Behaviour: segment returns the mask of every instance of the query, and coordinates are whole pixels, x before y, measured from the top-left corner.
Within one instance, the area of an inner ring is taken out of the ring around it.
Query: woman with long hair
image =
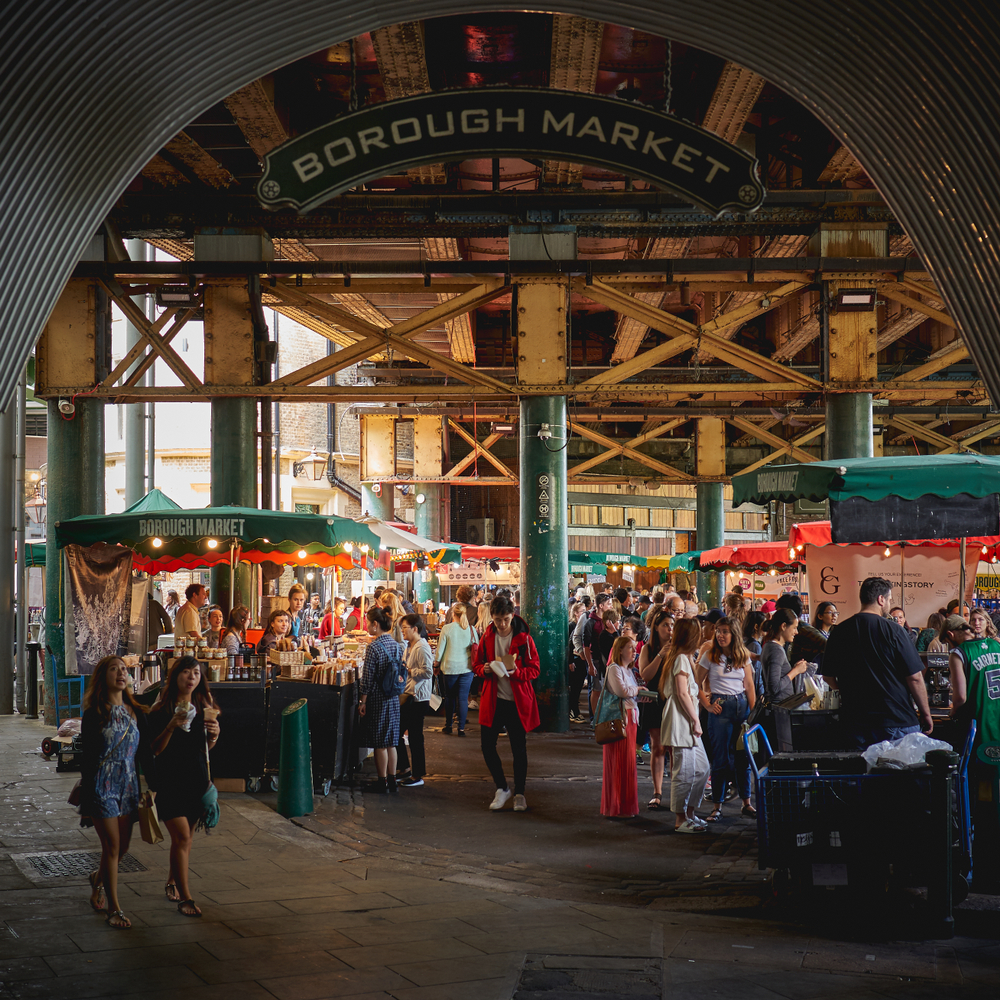
[[[373,748],[378,778],[373,790],[380,794],[396,791],[397,746],[400,740],[400,701],[398,695],[385,693],[383,681],[387,673],[391,671],[401,676],[406,673],[400,654],[399,644],[392,637],[392,621],[384,609],[375,606],[365,613],[369,634],[374,638],[366,649],[363,671],[359,688],[359,711],[363,724],[363,745]]]
[[[475,623],[476,632],[482,636],[491,622],[490,611],[490,601],[484,600],[479,605],[477,611],[477,619]]]
[[[423,727],[423,723],[430,697],[433,675],[433,654],[428,643],[425,624],[418,614],[408,614],[401,620],[401,627],[408,646],[405,658],[407,677],[404,692],[400,699],[399,740],[397,746],[397,781],[405,787],[422,787],[426,768]],[[403,738],[404,733],[408,734],[408,747]]]
[[[401,622],[407,613],[403,607],[401,597],[393,590],[385,590],[379,598],[379,605],[389,616],[392,623],[391,633],[393,638],[400,644],[405,644]]]
[[[604,690],[619,697],[622,702],[622,713],[626,721],[626,734],[624,739],[604,744],[603,751],[601,814],[610,818],[632,818],[638,814],[637,765],[634,751],[639,715],[636,697],[640,690],[631,668],[635,653],[635,639],[625,636],[617,636],[609,652]]]
[[[641,650],[638,663],[639,675],[647,689],[659,692],[661,675],[666,661],[674,626],[674,619],[661,606],[650,615],[648,626],[650,637]],[[667,748],[660,742],[660,733],[664,704],[662,696],[640,705],[640,728],[648,733],[650,749],[650,770],[655,792],[646,807],[651,810],[660,810],[662,803],[662,785]]]
[[[927,620],[926,626],[919,632],[916,643],[916,651],[923,652],[929,651],[930,644],[937,639],[940,634],[945,622],[945,616],[936,612],[930,614]]]
[[[736,743],[740,728],[756,701],[756,690],[751,657],[744,644],[742,634],[734,620],[724,617],[716,623],[712,645],[702,656],[696,668],[700,703],[707,713],[708,735],[712,749],[711,781],[713,808],[707,822],[717,822],[721,816],[727,783],[735,780],[743,803],[742,814],[749,818],[756,818],[756,812],[750,801],[750,766],[736,767]]]
[[[835,603],[828,601],[823,601],[818,604],[811,624],[816,629],[821,632],[824,638],[829,638],[829,633],[836,624],[839,617],[839,611]]]
[[[742,590],[738,592],[733,592],[725,595],[723,602],[723,613],[741,633],[747,614],[747,609]]]
[[[981,608],[974,608],[969,615],[969,622],[974,634],[974,639],[998,638],[997,631],[992,620],[987,612]]]
[[[103,911],[101,896],[105,892],[108,901],[107,924],[117,929],[128,929],[132,925],[122,911],[118,895],[118,872],[120,859],[127,853],[139,803],[140,788],[135,763],[139,752],[144,757],[148,749],[147,710],[132,695],[127,667],[119,656],[107,656],[93,669],[84,698],[81,728],[82,748],[80,798],[81,825],[93,825],[101,842],[101,858],[98,869],[89,876],[92,891],[89,903],[95,911]],[[148,758],[142,770],[149,775]]]
[[[573,637],[580,620],[586,610],[585,606],[582,601],[572,601],[570,605],[567,644],[566,651],[568,678],[569,708],[569,721],[573,723],[581,723],[585,720],[579,713],[579,705],[580,695],[587,676],[587,669],[586,664],[582,657],[577,654],[573,643]]]
[[[445,724],[440,732],[450,735],[453,731],[453,721],[457,715],[457,732],[460,737],[466,736],[466,723],[468,711],[469,694],[473,680],[472,663],[472,653],[476,638],[476,634],[469,624],[466,605],[460,602],[451,608],[448,622],[440,630],[436,654],[437,661],[435,665],[439,671],[444,690],[445,710]]]
[[[277,609],[270,613],[264,633],[258,643],[256,649],[258,655],[266,658],[270,650],[276,646],[279,640],[289,635],[293,618],[287,610]],[[271,669],[272,674],[280,672],[280,667],[273,665]]]
[[[798,679],[810,669],[807,660],[800,659],[793,665],[789,662],[786,649],[793,641],[798,631],[799,620],[795,612],[787,608],[776,609],[767,623],[764,631],[761,657],[765,694],[772,703],[782,701],[792,696],[805,683]]]
[[[245,606],[236,606],[230,613],[226,629],[222,634],[219,645],[226,650],[228,655],[235,655],[239,653],[241,645],[245,642],[245,631],[250,618],[250,611]]]
[[[201,821],[204,809],[202,800],[209,786],[208,755],[219,739],[218,707],[211,693],[208,679],[195,656],[183,656],[173,663],[163,689],[150,712],[151,748],[155,758],[157,817],[166,824],[171,840],[169,877],[165,887],[166,897],[177,904],[178,912],[185,916],[201,917],[201,910],[193,900],[188,878],[193,833]]]
[[[675,624],[670,645],[665,656],[658,689],[664,704],[660,742],[671,750],[671,809],[675,814],[675,832],[690,834],[704,832],[708,827],[695,813],[702,801],[710,766],[702,742],[702,732],[697,705],[698,686],[695,677],[695,660],[701,636],[700,624],[694,619],[682,619]]]

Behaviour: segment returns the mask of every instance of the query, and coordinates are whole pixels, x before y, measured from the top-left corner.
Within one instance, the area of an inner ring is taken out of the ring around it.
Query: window
[[[44,410],[32,410],[25,413],[25,430],[26,436],[37,437],[47,437],[47,412]]]
[[[294,506],[294,511],[297,513],[301,513],[320,514],[320,504],[299,503],[297,502]]]

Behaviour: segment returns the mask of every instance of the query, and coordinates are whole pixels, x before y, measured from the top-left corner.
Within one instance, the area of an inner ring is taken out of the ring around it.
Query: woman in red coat
[[[539,674],[539,657],[526,623],[514,614],[514,607],[509,597],[500,594],[490,604],[491,623],[484,632],[472,664],[473,672],[483,679],[480,706],[481,745],[484,759],[496,784],[496,794],[489,808],[494,811],[502,809],[513,795],[515,812],[526,811],[525,787],[527,771],[526,733],[538,727],[540,721],[533,683]],[[497,748],[498,736],[506,728],[512,751],[514,776],[513,793],[508,785]],[[513,667],[505,666],[504,656],[513,658]]]

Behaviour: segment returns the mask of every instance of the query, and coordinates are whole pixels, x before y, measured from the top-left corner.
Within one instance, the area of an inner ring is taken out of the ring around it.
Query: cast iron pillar
[[[520,609],[538,649],[541,669],[536,689],[543,729],[559,732],[568,730],[568,698],[565,655],[567,628],[568,558],[567,491],[567,405],[565,396],[522,397],[520,404],[520,538],[521,560]]]
[[[15,553],[14,513],[16,498],[15,484],[16,444],[16,401],[13,395],[0,416],[0,495],[3,513],[0,517],[0,565],[8,567],[8,571],[0,575],[0,715],[10,715],[14,713],[15,651],[15,612],[14,575]],[[22,608],[26,607],[25,594],[19,587],[18,599]],[[23,508],[24,501],[23,492],[19,502]]]
[[[827,415],[824,457],[829,460],[872,457],[874,453],[872,396],[870,392],[855,392],[854,388],[877,381],[877,313],[873,302],[869,310],[837,308],[837,294],[861,287],[870,287],[870,282],[860,279],[828,281],[824,302],[826,308],[828,389],[826,400]],[[887,224],[861,222],[824,223],[811,240],[808,253],[824,257],[888,257]]]
[[[361,504],[363,514],[369,515],[383,521],[394,521],[393,485],[389,484],[379,484],[380,492],[376,493],[372,485],[363,484],[361,488],[362,499]]]
[[[826,460],[874,457],[872,393],[846,393],[828,396],[826,410],[826,443],[825,456]]]
[[[127,508],[139,501],[145,494],[146,405],[142,402],[124,405],[125,504]],[[131,240],[126,244],[130,259],[134,261],[145,261],[147,257],[147,244],[142,240]],[[140,331],[129,321],[126,325],[126,348],[130,349],[141,340]],[[142,312],[146,314],[147,295],[133,296],[133,300]],[[137,382],[141,386],[146,386],[146,375]]]
[[[725,422],[721,418],[703,417],[697,421],[696,454],[696,469],[699,477],[719,477],[719,481],[698,481],[696,488],[696,544],[698,550],[716,548],[724,545],[724,488],[721,480],[726,474],[725,452],[726,446]],[[716,572],[698,573],[698,596],[711,607],[721,607],[722,597],[725,591],[724,576]]]
[[[53,722],[52,677],[48,649],[54,654],[56,677],[65,677],[65,647],[63,577],[60,567],[62,552],[56,545],[56,527],[62,520],[81,515],[103,515],[105,511],[105,403],[84,397],[63,401],[65,412],[59,410],[60,401],[49,390],[53,387],[99,382],[108,374],[111,357],[111,307],[109,297],[98,285],[85,279],[70,279],[50,315],[36,348],[36,392],[39,398],[48,398],[46,501],[46,548],[50,560],[45,577],[45,646],[42,652],[46,719]],[[91,240],[80,259],[104,261],[104,238],[99,236]]]
[[[439,483],[423,483],[417,485],[417,501],[414,508],[416,530],[418,534],[433,540],[444,539],[443,506],[444,492],[447,487]],[[427,572],[428,582],[423,582],[423,573],[415,573],[415,590],[418,603],[433,599],[436,609],[441,599],[441,589],[437,572]],[[418,500],[423,495],[423,501]]]
[[[696,543],[699,550],[715,548],[724,545],[724,488],[722,482],[699,482],[696,487],[696,516],[697,530]],[[699,599],[704,600],[710,608],[721,607],[722,597],[724,593],[724,575],[714,571],[698,573],[698,591]]]
[[[513,326],[518,387],[521,391],[519,434],[521,587],[520,607],[536,645],[540,660],[540,674],[535,686],[543,730],[561,732],[569,730],[565,644],[568,626],[568,547],[567,452],[569,432],[566,397],[557,391],[567,384],[571,342],[570,297],[567,279],[560,276],[517,277],[514,299]],[[559,225],[509,227],[509,260],[571,260],[577,257],[576,227]]]
[[[78,398],[71,420],[59,412],[58,400],[48,400],[46,502],[46,552],[52,554],[45,576],[45,643],[47,648],[41,652],[46,695],[46,719],[54,721],[51,678],[48,657],[49,649],[55,655],[57,677],[65,677],[63,574],[60,569],[62,550],[57,548],[56,527],[60,521],[81,515],[103,515],[105,511],[105,439],[104,434],[105,412],[103,401]]]
[[[258,432],[257,399],[249,396],[211,399],[211,502],[213,507],[232,505],[253,508],[258,507]],[[258,372],[250,305],[248,284],[208,286],[205,300],[205,384],[254,386]],[[195,259],[201,261],[232,260],[273,260],[273,245],[263,232],[201,230],[195,237]],[[227,616],[236,602],[251,606],[252,573],[245,562],[237,568],[235,586],[228,566],[214,567],[211,572],[210,602],[221,606]]]

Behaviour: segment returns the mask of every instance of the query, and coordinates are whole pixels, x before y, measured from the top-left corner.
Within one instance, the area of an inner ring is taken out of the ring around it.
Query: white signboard
[[[837,604],[841,621],[860,611],[859,590],[861,582],[868,577],[879,576],[888,579],[893,587],[891,604],[903,606],[910,627],[924,627],[929,615],[936,612],[958,596],[960,567],[958,546],[926,547],[910,547],[890,546],[888,557],[883,546],[843,545],[824,546],[806,546],[805,551],[809,588],[814,607],[826,599]],[[971,599],[980,551],[971,545],[967,554],[967,599]]]
[[[486,569],[482,565],[476,566],[461,566],[449,565],[438,567],[437,572],[439,583],[443,586],[454,586],[466,584],[473,585],[483,585],[487,582]]]

